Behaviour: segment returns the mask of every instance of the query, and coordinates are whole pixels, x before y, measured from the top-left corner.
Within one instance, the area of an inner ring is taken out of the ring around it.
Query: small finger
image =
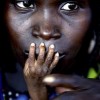
[[[51,45],[50,45],[49,49],[45,62],[45,64],[49,66],[51,63],[53,59],[54,53],[54,48],[55,48],[53,44]]]
[[[44,43],[41,43],[39,47],[40,49],[39,54],[37,60],[37,64],[43,64],[45,57],[44,59],[45,55],[45,47]]]
[[[24,66],[24,70],[23,71],[25,76],[27,76],[27,74],[29,71],[29,63],[27,59]]]
[[[34,62],[35,58],[35,44],[33,43],[31,43],[29,50],[29,59],[32,59]]]
[[[57,52],[54,57],[54,59],[50,66],[49,74],[52,70],[57,64],[59,60],[59,53]]]

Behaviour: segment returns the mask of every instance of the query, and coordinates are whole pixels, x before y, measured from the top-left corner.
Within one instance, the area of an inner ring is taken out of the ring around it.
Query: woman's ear
[[[91,54],[95,47],[96,43],[96,38],[95,31],[93,31],[93,36],[91,40],[90,41],[89,48],[88,49],[88,53]]]

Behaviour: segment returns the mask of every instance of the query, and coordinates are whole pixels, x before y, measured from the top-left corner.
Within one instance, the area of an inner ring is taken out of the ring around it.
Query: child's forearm
[[[31,98],[31,100],[47,100],[47,91],[45,86],[40,86],[36,87],[33,88],[29,87],[28,88],[29,94]]]
[[[45,84],[43,83],[41,78],[35,79],[34,80],[29,77],[30,78],[25,78],[28,90],[31,100],[47,100],[47,96],[48,98],[47,93],[47,89]]]

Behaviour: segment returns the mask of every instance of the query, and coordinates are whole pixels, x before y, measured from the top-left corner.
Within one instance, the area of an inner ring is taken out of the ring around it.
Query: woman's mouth
[[[63,59],[66,55],[65,53],[59,53],[59,60]],[[26,50],[25,49],[24,54],[27,58],[29,54],[29,52],[30,51]],[[36,53],[35,56],[37,58],[39,54]],[[56,53],[56,52],[55,51],[55,53]],[[47,56],[47,53],[46,54]]]

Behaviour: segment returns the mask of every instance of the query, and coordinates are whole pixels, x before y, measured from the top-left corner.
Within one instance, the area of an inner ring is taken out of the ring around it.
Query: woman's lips
[[[59,60],[64,58],[66,55],[65,53],[59,53]],[[29,53],[28,49],[27,51],[26,49],[24,52],[24,55],[28,57]],[[38,54],[35,54],[36,59],[38,56]],[[55,53],[56,53],[56,52],[55,51]],[[46,54],[47,54],[47,53],[46,52]]]
[[[64,58],[65,56],[65,54],[59,54],[60,56],[59,55],[59,60]]]

